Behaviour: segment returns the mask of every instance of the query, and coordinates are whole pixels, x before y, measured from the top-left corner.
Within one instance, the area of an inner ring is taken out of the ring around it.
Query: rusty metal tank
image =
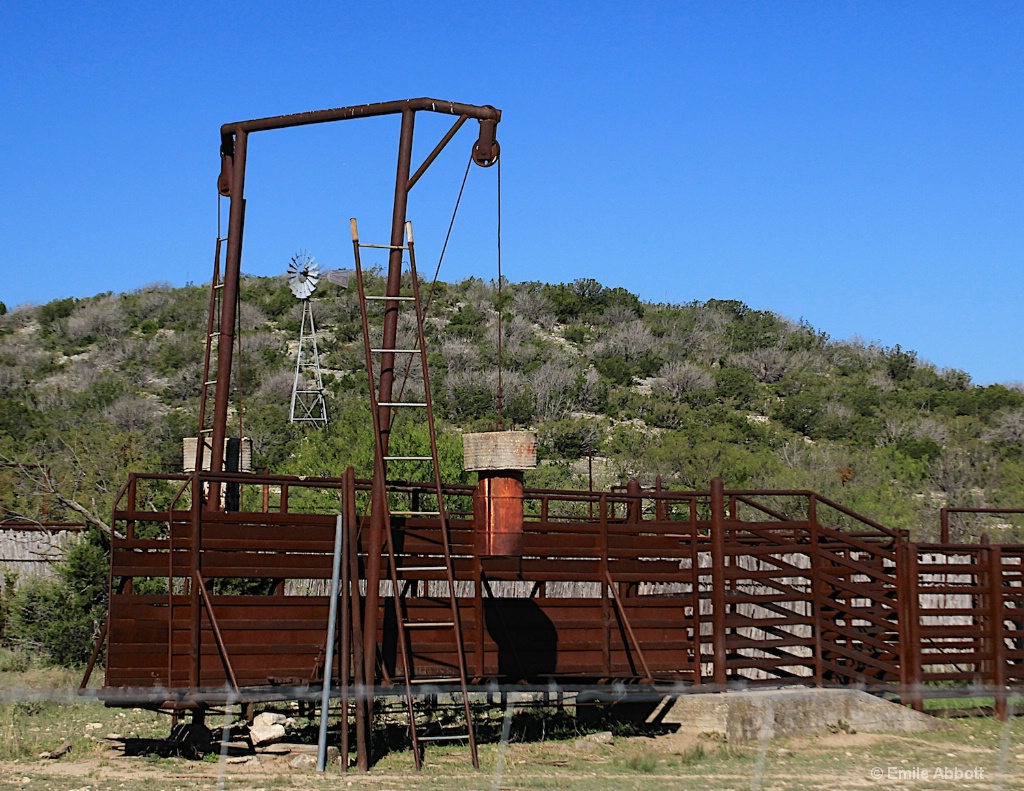
[[[523,514],[524,470],[536,468],[536,434],[527,430],[463,434],[465,468],[469,471],[477,471],[479,476],[473,504],[476,552],[482,556],[497,556],[514,557],[523,555]]]
[[[524,485],[522,472],[514,471],[480,472],[477,487],[474,493],[473,507],[476,551],[480,556],[521,556],[523,552],[523,495]]]

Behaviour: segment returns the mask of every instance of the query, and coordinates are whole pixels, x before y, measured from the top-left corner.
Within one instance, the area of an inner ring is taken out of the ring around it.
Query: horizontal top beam
[[[221,128],[222,139],[230,139],[233,134],[287,128],[329,122],[402,113],[408,111],[426,111],[467,117],[478,120],[500,121],[501,111],[491,106],[481,106],[457,103],[429,98],[417,98],[397,101],[375,103],[248,120],[224,124]]]

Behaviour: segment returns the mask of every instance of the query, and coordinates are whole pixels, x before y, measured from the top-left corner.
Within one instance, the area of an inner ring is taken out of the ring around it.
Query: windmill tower
[[[319,266],[308,252],[300,252],[291,259],[286,277],[290,288],[295,297],[301,300],[303,307],[300,334],[290,410],[290,423],[308,423],[319,428],[327,425],[327,411],[324,397],[315,326],[310,299],[319,281],[320,275]]]

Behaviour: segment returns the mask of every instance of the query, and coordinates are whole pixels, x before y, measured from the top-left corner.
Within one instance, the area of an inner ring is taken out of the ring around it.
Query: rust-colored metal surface
[[[479,472],[479,479],[473,498],[473,510],[476,554],[484,557],[497,556],[517,557],[523,555],[523,499],[524,485],[522,472],[512,471]]]
[[[481,553],[479,524],[471,517],[475,486],[445,487],[452,505],[452,560],[470,676],[477,681],[586,683],[615,680],[695,684],[851,684],[908,689],[925,682],[981,682],[1002,687],[1024,685],[1024,546],[912,544],[904,537],[811,492],[734,492],[715,488],[706,492],[644,492],[640,495],[524,490],[520,553]],[[274,490],[270,511],[211,514],[189,504],[213,475],[200,473],[180,479],[183,495],[169,512],[140,512],[126,495],[113,514],[125,537],[113,540],[106,677],[100,697],[188,707],[220,698],[237,685],[236,698],[319,684],[328,601],[311,582],[330,578],[334,515],[296,512],[297,503],[366,501],[371,482],[221,475],[220,481],[243,481],[243,501],[262,503],[264,486]],[[447,607],[436,520],[412,518],[394,523],[403,610],[424,623],[441,618]],[[417,679],[450,678],[458,657],[449,634],[425,630],[409,634]],[[380,660],[375,683],[396,672],[392,588],[384,584],[372,640]],[[380,557],[367,553],[364,520],[353,519],[350,536],[363,574],[376,563],[379,578],[388,579]],[[168,581],[166,594],[141,593],[140,579]],[[155,476],[135,476],[125,495]],[[266,581],[260,593],[238,588],[243,579],[250,587]],[[422,487],[400,489],[415,497]]]

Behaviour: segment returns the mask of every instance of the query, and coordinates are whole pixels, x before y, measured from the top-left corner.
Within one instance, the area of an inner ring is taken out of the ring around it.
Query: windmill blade
[[[293,256],[288,268],[287,279],[293,295],[302,300],[309,299],[318,284],[320,276],[319,266],[308,252],[303,251]]]

